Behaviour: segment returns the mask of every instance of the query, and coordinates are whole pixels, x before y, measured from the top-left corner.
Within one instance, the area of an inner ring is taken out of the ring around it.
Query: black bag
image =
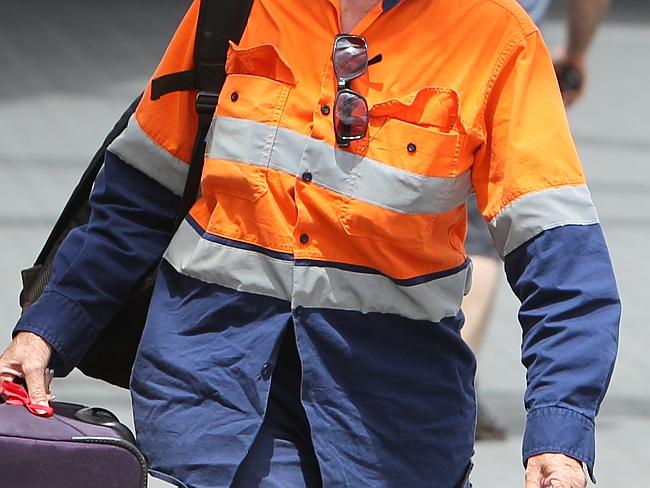
[[[185,90],[197,90],[196,107],[199,117],[198,128],[187,178],[175,228],[179,226],[196,199],[202,171],[206,137],[214,112],[220,91],[225,80],[225,62],[229,40],[239,41],[248,19],[253,0],[202,0],[198,19],[194,55],[194,69],[162,76],[152,81],[151,98],[155,100],[168,93]],[[100,334],[77,367],[85,374],[128,389],[132,366],[145,323],[157,267],[143,277],[127,302]],[[94,181],[102,166],[107,147],[125,128],[142,95],[139,95],[127,109],[110,132],[90,163],[59,217],[35,263],[31,268],[22,271],[23,288],[20,294],[20,304],[23,311],[38,299],[51,278],[53,261],[59,246],[71,230],[88,222],[90,216],[89,197]]]

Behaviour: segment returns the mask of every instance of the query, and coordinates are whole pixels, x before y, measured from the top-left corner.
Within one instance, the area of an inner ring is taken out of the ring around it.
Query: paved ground
[[[136,94],[151,71],[187,3],[179,0],[91,2],[76,0],[55,3],[35,1],[3,4],[0,20],[0,296],[0,345],[8,342],[11,328],[18,315],[19,269],[29,266],[66,198],[96,146],[126,104]],[[650,124],[646,115],[650,112],[650,9],[645,1],[619,0],[593,48],[589,93],[571,114],[574,132],[611,249],[624,302],[620,357],[610,390],[599,417],[597,474],[601,488],[647,487],[650,476],[648,437],[650,433],[650,384],[646,377],[650,362],[650,330],[647,326],[650,223]],[[502,284],[493,327],[480,363],[482,395],[508,427],[511,434],[506,442],[478,444],[474,482],[480,488],[522,487],[519,454],[523,417],[521,400],[525,373],[519,362],[519,328],[515,320],[516,302],[506,286]],[[59,399],[106,406],[131,423],[128,394],[76,374],[54,385]],[[544,29],[551,45],[557,45],[564,28],[554,19]],[[155,481],[154,488],[170,485]]]

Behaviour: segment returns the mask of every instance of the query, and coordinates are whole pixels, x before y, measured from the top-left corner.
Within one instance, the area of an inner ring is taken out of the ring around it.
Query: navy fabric
[[[206,487],[229,487],[239,466],[257,435],[266,411],[272,374],[282,339],[290,323],[291,313],[287,303],[277,299],[245,294],[180,275],[163,260],[154,290],[149,314],[131,380],[131,389],[137,438],[153,469],[174,476],[193,488]]]
[[[103,169],[98,176],[90,200],[92,212],[89,224],[73,230],[66,238],[55,258],[52,280],[40,299],[22,315],[14,332],[31,331],[39,334],[51,343],[59,355],[55,365],[57,375],[67,374],[78,362],[99,333],[126,300],[141,277],[156,266],[171,237],[173,225],[181,199],[153,180],[108,152]]]
[[[528,370],[525,401],[528,417],[523,447],[524,459],[541,452],[562,452],[584,461],[592,472],[595,454],[593,434],[593,423],[613,371],[617,348],[619,319],[621,310],[614,274],[600,225],[596,224],[585,226],[565,226],[545,231],[506,256],[505,267],[510,285],[522,303],[519,314],[523,330],[522,361]]]
[[[446,488],[457,486],[473,452],[474,424],[474,356],[459,336],[462,314],[436,324],[380,314],[310,309],[291,311],[289,301],[238,292],[181,275],[163,261],[131,384],[138,439],[154,470],[172,475],[190,487],[230,487],[234,480],[262,479],[269,486],[282,477],[307,476],[295,470],[295,458],[303,456],[310,432],[325,486],[428,486]],[[301,365],[290,368],[278,352],[293,326]],[[298,380],[281,381],[275,395],[270,395],[270,380],[291,370]],[[308,423],[299,415],[298,397],[302,402]]]
[[[301,383],[301,366],[295,342],[293,327],[288,327],[282,342],[273,373],[268,409],[262,425],[249,451],[237,471],[232,488],[249,488],[253,487],[266,488],[319,488],[323,486],[318,463],[311,438],[311,430],[300,399]]]
[[[313,309],[306,309],[295,318],[297,342],[303,368],[302,401],[309,420],[325,486],[365,486],[390,487],[411,486],[452,487],[458,484],[473,453],[475,411],[474,390],[475,358],[460,336],[463,315],[446,319],[436,324],[385,314]]]
[[[383,0],[383,2],[382,6],[384,11],[386,11],[392,8],[398,4],[401,0]]]

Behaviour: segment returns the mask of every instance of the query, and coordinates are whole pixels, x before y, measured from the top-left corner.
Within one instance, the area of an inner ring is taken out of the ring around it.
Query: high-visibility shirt
[[[154,470],[193,486],[229,486],[263,421],[277,348],[287,327],[294,327],[302,366],[302,399],[325,486],[455,486],[473,453],[475,358],[460,337],[462,297],[470,287],[471,266],[463,248],[466,225],[466,201],[472,190],[505,264],[511,287],[522,301],[523,361],[528,370],[524,459],[539,452],[563,452],[594,466],[593,419],[608,383],[616,351],[619,303],[609,257],[570,133],[549,56],[535,26],[519,6],[506,0],[420,1],[380,1],[351,32],[367,39],[370,57],[382,55],[352,87],[367,99],[370,117],[367,137],[343,149],[336,147],[332,115],[337,87],[331,59],[334,38],[339,31],[339,4],[334,0],[299,2],[256,0],[241,42],[229,48],[226,79],[207,141],[200,197],[167,247],[165,231],[183,187],[196,127],[193,93],[173,93],[152,102],[149,88],[125,132],[113,143],[93,199],[94,215],[88,227],[72,234],[59,253],[53,285],[23,317],[16,330],[33,330],[51,341],[65,370],[72,367],[140,276],[166,248],[131,384],[139,440]],[[198,7],[195,2],[181,24],[154,76],[191,69]],[[93,284],[81,265],[91,261],[106,281]],[[55,306],[63,317],[39,326]]]

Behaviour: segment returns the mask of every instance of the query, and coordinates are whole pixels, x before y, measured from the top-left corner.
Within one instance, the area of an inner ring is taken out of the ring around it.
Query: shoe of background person
[[[476,432],[475,436],[476,440],[505,440],[507,437],[507,430],[486,407],[479,402],[478,404]]]

